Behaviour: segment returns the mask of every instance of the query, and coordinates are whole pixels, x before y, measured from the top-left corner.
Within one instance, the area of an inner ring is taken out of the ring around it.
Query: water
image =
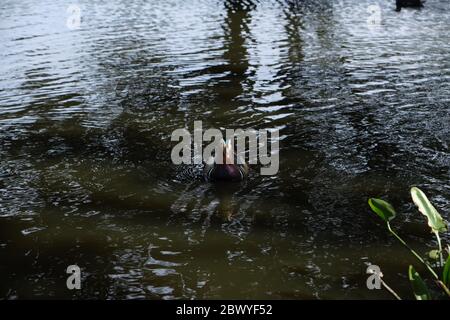
[[[450,77],[450,4],[445,0],[428,0],[424,9],[394,12],[394,2],[380,2],[381,24],[368,24],[370,1],[256,1],[240,6],[230,1],[79,1],[82,17],[80,30],[70,30],[66,25],[70,1],[2,1],[0,7],[0,296],[4,298],[115,298],[119,299],[228,298],[362,299],[391,298],[382,290],[367,290],[365,270],[368,264],[380,264],[386,281],[405,298],[412,298],[406,275],[408,263],[415,263],[406,250],[395,242],[367,206],[367,197],[381,197],[392,202],[401,213],[394,225],[420,253],[437,246],[422,217],[412,206],[408,192],[413,184],[422,188],[447,220],[450,207],[449,165]],[[194,120],[203,120],[203,128],[280,128],[280,171],[275,177],[261,176],[254,169],[247,182],[235,185],[213,185],[194,179],[188,168],[175,167],[170,160],[172,130],[185,127],[192,131]],[[82,269],[82,291],[66,290],[66,267],[77,263]]]

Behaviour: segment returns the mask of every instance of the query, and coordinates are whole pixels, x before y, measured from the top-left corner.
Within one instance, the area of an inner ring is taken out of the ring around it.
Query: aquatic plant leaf
[[[428,225],[432,228],[433,232],[442,232],[448,229],[441,216],[430,202],[424,193],[417,187],[413,187],[411,190],[411,194],[413,201],[416,205],[421,213],[427,217],[428,221]]]
[[[442,278],[443,282],[447,287],[450,286],[450,253],[449,256],[447,258],[445,265],[444,265]]]
[[[429,258],[435,260],[439,259],[439,250],[435,250],[437,249],[433,250],[432,250],[428,252],[428,254]]]
[[[372,210],[380,217],[386,222],[388,222],[395,218],[396,214],[396,213],[392,205],[387,202],[383,200],[374,198],[370,198],[368,202]]]
[[[414,268],[412,265],[410,265],[408,275],[409,273],[409,279],[411,283],[412,287],[416,300],[431,300],[431,296],[426,285],[418,273]]]

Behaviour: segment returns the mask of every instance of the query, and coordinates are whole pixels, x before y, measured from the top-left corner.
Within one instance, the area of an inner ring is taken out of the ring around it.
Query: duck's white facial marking
[[[232,143],[230,139],[224,143],[223,151],[224,163],[227,164],[234,164],[234,152]]]

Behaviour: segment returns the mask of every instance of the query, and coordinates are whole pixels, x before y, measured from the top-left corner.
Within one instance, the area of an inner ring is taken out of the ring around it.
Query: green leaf
[[[428,252],[428,254],[429,258],[435,260],[439,259],[439,250],[432,250]]]
[[[450,286],[450,254],[447,258],[447,260],[444,266],[442,278],[443,280],[443,282],[447,287]]]
[[[411,264],[409,267],[409,279],[411,283],[416,300],[431,300],[431,296],[426,285],[418,273]]]
[[[386,222],[388,222],[395,218],[396,214],[396,213],[393,207],[387,202],[383,200],[374,198],[370,198],[368,202],[372,210],[380,217]]]
[[[413,187],[411,190],[411,194],[413,201],[416,205],[421,213],[427,217],[428,221],[428,225],[432,228],[433,232],[442,232],[448,229],[441,216],[430,202],[424,193],[417,187]]]

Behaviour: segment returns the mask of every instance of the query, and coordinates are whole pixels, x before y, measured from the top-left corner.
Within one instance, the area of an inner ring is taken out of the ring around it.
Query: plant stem
[[[447,287],[442,281],[438,280],[437,282],[439,286],[443,289],[446,294],[450,297],[450,289],[448,288]]]
[[[388,221],[387,223],[387,226],[389,231],[414,255],[422,264],[426,266],[429,271],[433,276],[436,280],[439,280],[439,277],[429,264],[424,261],[417,253],[417,252],[412,249],[405,241],[392,230],[390,225]]]
[[[439,232],[437,231],[434,232],[435,234],[438,242],[439,250],[440,264],[441,268],[444,264],[442,252],[442,249],[441,240],[439,236]]]
[[[380,278],[382,284],[386,289],[387,290],[398,300],[402,300],[398,294],[391,288]]]

